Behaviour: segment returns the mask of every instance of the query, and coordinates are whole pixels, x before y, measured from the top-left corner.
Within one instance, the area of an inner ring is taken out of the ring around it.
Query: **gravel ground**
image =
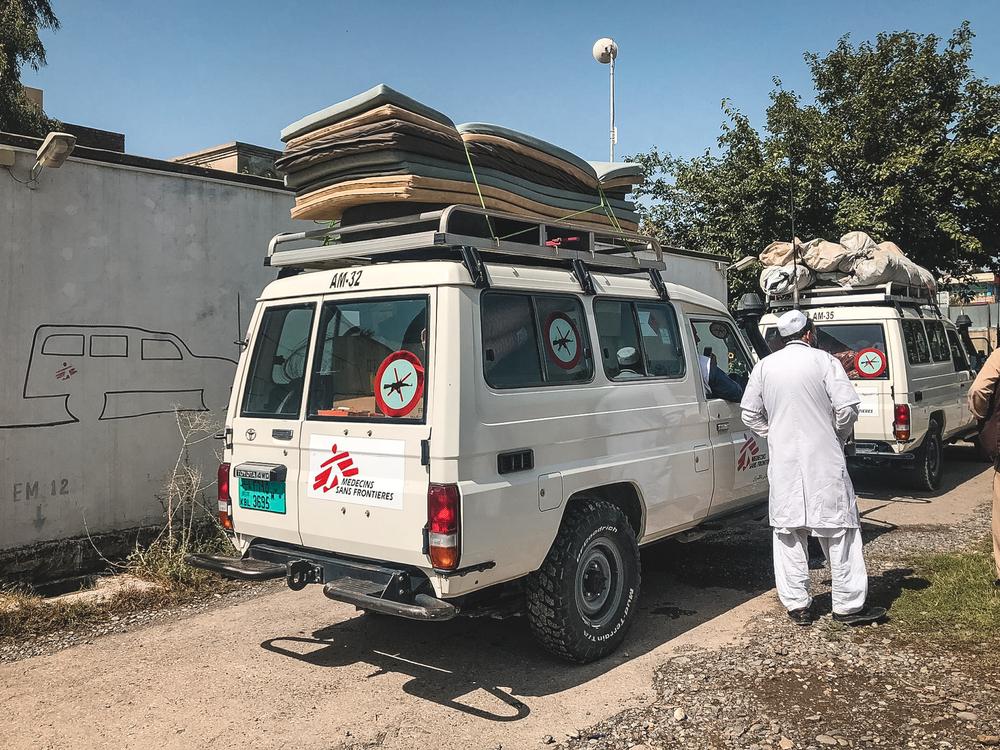
[[[720,650],[691,650],[667,662],[656,675],[657,698],[651,705],[622,713],[570,738],[543,738],[541,744],[570,749],[735,748],[746,750],[840,747],[877,748],[980,748],[1000,744],[1000,655],[974,646],[921,642],[898,631],[892,624],[849,629],[830,620],[829,575],[818,559],[813,563],[813,589],[822,619],[809,629],[790,625],[775,597],[773,611],[750,622],[740,644]],[[989,507],[984,505],[965,523],[958,526],[893,527],[865,526],[866,555],[871,581],[870,602],[889,606],[908,581],[907,556],[963,549],[989,532]],[[770,542],[768,528],[756,525],[729,532],[724,546],[763,552]]]
[[[145,608],[134,611],[112,614],[104,621],[81,625],[77,628],[15,638],[0,633],[0,663],[11,662],[52,653],[72,646],[91,642],[100,636],[133,630],[157,623],[164,623],[221,606],[228,606],[260,595],[265,592],[276,588],[278,584],[264,583],[227,582],[221,592],[207,592],[183,603],[160,608]]]

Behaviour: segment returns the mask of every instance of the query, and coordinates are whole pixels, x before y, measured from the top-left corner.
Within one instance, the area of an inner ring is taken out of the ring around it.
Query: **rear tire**
[[[914,480],[914,484],[917,489],[924,491],[932,491],[938,489],[943,471],[944,455],[941,428],[936,421],[930,421],[928,432],[918,454]]]
[[[569,507],[555,541],[540,569],[529,576],[527,582],[528,619],[534,635],[545,649],[564,659],[579,663],[591,662],[613,652],[622,642],[637,610],[640,581],[640,559],[634,532],[620,509],[608,502],[587,499]]]

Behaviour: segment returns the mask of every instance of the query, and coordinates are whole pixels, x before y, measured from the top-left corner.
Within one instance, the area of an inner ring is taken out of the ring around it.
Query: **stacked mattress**
[[[557,146],[506,128],[484,123],[470,123],[456,126],[447,116],[381,84],[364,93],[304,118],[282,130],[285,151],[275,164],[296,196],[292,218],[339,221],[349,208],[387,203],[420,204],[422,208],[452,204],[483,205],[493,210],[575,222],[605,229],[637,230],[639,218],[627,195],[642,179],[641,167],[637,164],[588,162]]]

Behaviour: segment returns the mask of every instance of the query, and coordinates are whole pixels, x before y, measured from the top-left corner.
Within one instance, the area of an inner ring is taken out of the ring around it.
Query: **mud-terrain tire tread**
[[[568,510],[555,540],[541,568],[528,577],[526,591],[528,618],[533,633],[545,649],[557,656],[571,662],[587,663],[602,657],[615,650],[624,638],[637,610],[641,571],[638,547],[633,530],[621,509],[609,502],[586,499],[577,503]],[[623,531],[629,543],[621,552],[633,562],[635,573],[635,581],[625,581],[625,592],[631,584],[634,591],[625,622],[611,638],[597,644],[576,635],[571,623],[575,612],[575,599],[563,597],[562,584],[568,578],[575,578],[574,562],[571,553],[591,531],[607,524],[613,524]]]

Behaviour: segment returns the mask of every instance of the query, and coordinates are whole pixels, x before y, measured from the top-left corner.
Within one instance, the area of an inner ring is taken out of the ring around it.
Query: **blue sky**
[[[607,159],[607,68],[591,59],[591,46],[599,36],[613,36],[621,48],[617,69],[619,156],[656,146],[680,155],[695,155],[715,143],[722,117],[719,102],[727,97],[759,125],[775,75],[791,88],[808,92],[809,79],[802,52],[827,52],[847,32],[857,42],[883,31],[907,29],[946,37],[966,18],[976,33],[974,67],[979,75],[1000,82],[1000,3],[925,0],[818,3],[777,1],[655,2],[448,2],[371,0],[367,2],[176,0],[165,2],[113,0],[51,0],[63,29],[44,35],[49,65],[37,73],[25,70],[22,82],[44,89],[48,114],[67,121],[126,133],[129,153],[166,158],[235,139],[278,148],[280,129],[299,117],[384,82],[448,114],[456,121],[490,121],[544,138],[590,159]]]

